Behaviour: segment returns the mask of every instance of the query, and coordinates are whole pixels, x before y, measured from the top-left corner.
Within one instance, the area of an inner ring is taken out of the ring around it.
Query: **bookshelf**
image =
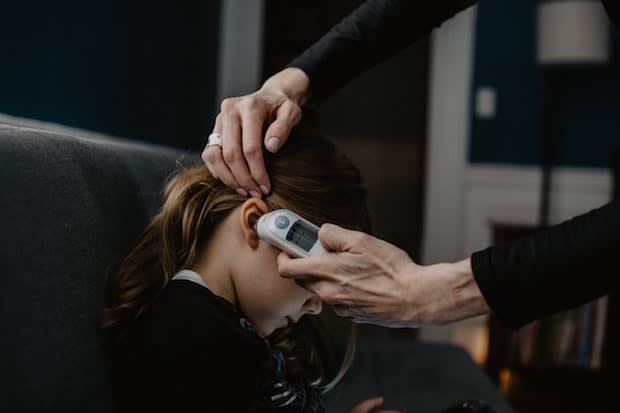
[[[620,403],[614,400],[612,380],[615,373],[620,371],[618,356],[614,350],[619,347],[618,330],[619,315],[617,294],[613,293],[576,308],[531,323],[516,331],[505,329],[494,315],[489,318],[489,349],[486,365],[487,374],[498,386],[517,413],[526,412],[534,413],[551,411],[604,413],[620,411]],[[493,242],[497,244],[508,242],[526,236],[538,227],[497,224],[493,231]],[[613,184],[613,198],[620,199],[620,150],[618,150],[612,160]]]

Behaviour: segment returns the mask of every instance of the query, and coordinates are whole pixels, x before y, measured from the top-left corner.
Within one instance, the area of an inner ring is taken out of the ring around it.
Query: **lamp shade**
[[[537,62],[544,65],[565,64],[603,64],[609,60],[609,21],[604,8],[600,1],[576,0],[558,0],[540,3],[537,10]]]

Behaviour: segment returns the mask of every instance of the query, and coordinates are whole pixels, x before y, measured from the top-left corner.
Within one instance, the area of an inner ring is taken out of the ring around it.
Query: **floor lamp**
[[[558,99],[568,85],[564,82],[560,85],[560,80],[576,75],[588,75],[588,69],[604,65],[609,59],[609,24],[607,15],[599,0],[553,0],[540,3],[537,9],[537,49],[536,60],[543,70],[543,83],[542,172],[541,195],[539,210],[539,226],[544,227],[549,225],[551,186],[551,175],[561,132],[560,106],[562,103]]]

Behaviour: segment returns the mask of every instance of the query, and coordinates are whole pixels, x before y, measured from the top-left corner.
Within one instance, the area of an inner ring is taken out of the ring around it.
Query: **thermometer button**
[[[283,229],[287,228],[289,225],[289,220],[286,216],[282,215],[278,215],[280,216],[276,217],[275,222],[276,227]]]

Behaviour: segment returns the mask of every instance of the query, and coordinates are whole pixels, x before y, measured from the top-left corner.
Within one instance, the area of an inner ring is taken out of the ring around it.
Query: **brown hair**
[[[161,211],[153,217],[134,246],[109,282],[107,305],[102,316],[102,326],[113,341],[120,341],[124,334],[178,270],[185,268],[191,268],[216,228],[235,208],[247,200],[212,176],[206,167],[201,164],[188,169],[184,168],[170,178],[165,187]],[[362,185],[359,171],[331,142],[306,128],[298,128],[292,134],[284,148],[276,156],[265,152],[265,161],[272,185],[272,192],[263,199],[270,209],[288,208],[318,225],[329,222],[353,229],[369,231],[369,219],[365,201],[366,193]],[[342,376],[351,363],[355,346],[355,331],[353,326],[343,362],[339,364],[335,345],[320,317],[304,317],[298,322],[270,337],[272,343],[282,349],[289,360],[294,372],[304,375],[313,385],[329,390]]]

